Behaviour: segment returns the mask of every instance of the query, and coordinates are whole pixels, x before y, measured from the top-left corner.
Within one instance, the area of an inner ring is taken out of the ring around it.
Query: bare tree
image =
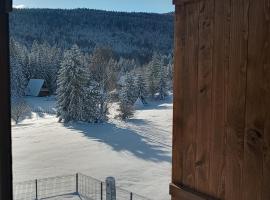
[[[18,124],[20,119],[28,112],[30,111],[30,108],[26,102],[23,98],[19,98],[17,99],[12,101],[11,112],[11,118],[16,122],[14,123]]]

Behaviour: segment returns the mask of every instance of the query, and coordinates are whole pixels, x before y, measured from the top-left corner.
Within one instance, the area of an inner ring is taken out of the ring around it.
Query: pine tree
[[[12,56],[11,56],[10,60],[11,68],[11,97],[14,98],[22,97],[24,95],[26,80],[24,76],[22,66],[18,61],[16,57]]]
[[[142,74],[141,71],[137,76],[136,83],[136,87],[137,91],[136,91],[138,99],[139,97],[143,103],[146,104],[147,92],[147,88],[146,86],[145,79]]]
[[[58,86],[57,91],[57,100],[58,116],[60,121],[63,120],[66,122],[73,120],[83,120],[83,108],[85,89],[87,82],[88,74],[84,65],[83,58],[82,54],[78,46],[74,45],[71,49],[65,52],[63,61],[61,65],[59,73],[57,82]]]
[[[97,118],[97,122],[101,123],[107,121],[108,107],[107,102],[108,104],[108,94],[104,84],[98,84],[97,90],[98,94],[98,107],[99,109]]]
[[[154,53],[151,61],[148,65],[147,75],[148,89],[149,93],[152,99],[153,97],[154,99],[155,94],[158,92],[159,82],[158,80],[159,74],[160,69],[162,65],[161,58],[160,54]]]
[[[167,95],[167,74],[166,69],[164,65],[161,65],[160,67],[158,79],[158,84],[159,82],[158,89],[159,99],[162,100],[164,100]]]
[[[93,82],[89,81],[91,82],[84,88],[84,93],[85,93],[83,101],[83,121],[91,123],[95,123],[99,122],[99,91],[97,86],[98,85]]]
[[[133,116],[134,112],[134,110],[133,105],[136,100],[136,94],[134,94],[135,85],[133,76],[130,74],[128,74],[125,80],[125,82],[121,89],[120,94],[120,101],[119,110],[120,112],[119,117],[124,120]]]
[[[109,98],[108,92],[112,89],[110,84],[112,79],[109,77],[111,77],[111,73],[109,69],[114,66],[114,61],[112,60],[113,54],[111,49],[106,47],[96,47],[92,55],[88,58],[88,68],[91,74],[91,78],[96,84],[96,88],[98,91],[98,100],[99,104],[98,105],[99,111],[97,115],[97,120],[98,122],[102,122],[107,121],[108,106],[107,105]]]
[[[10,69],[11,75],[11,97],[14,98],[19,98],[23,96],[24,94],[25,89],[26,85],[26,80],[25,75],[23,69],[24,59],[24,53],[20,45],[15,40],[11,39],[10,44],[10,59],[11,71]]]

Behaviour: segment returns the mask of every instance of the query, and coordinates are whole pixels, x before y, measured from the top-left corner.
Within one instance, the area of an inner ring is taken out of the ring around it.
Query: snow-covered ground
[[[84,198],[77,195],[63,195],[59,196],[50,198],[46,198],[46,200],[84,200]]]
[[[115,176],[118,186],[141,195],[157,200],[165,200],[169,199],[169,186],[171,170],[171,148],[172,116],[172,97],[166,101],[157,103],[152,103],[140,110],[136,111],[134,118],[125,122],[115,119],[111,119],[108,123],[102,124],[71,123],[67,125],[57,122],[57,118],[53,115],[42,114],[32,114],[31,118],[25,120],[18,125],[12,125],[13,149],[13,170],[15,182],[62,175],[71,174],[78,172],[103,180],[109,176]],[[53,99],[43,98],[26,98],[32,107],[40,107],[43,109],[53,109],[55,103]]]

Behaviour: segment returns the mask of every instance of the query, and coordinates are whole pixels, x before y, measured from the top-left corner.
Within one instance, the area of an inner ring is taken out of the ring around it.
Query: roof
[[[43,86],[45,81],[43,80],[45,79],[30,79],[26,89],[26,95],[29,96],[39,96],[39,94]]]
[[[139,96],[134,104],[134,108],[139,109],[144,107],[144,103],[142,101],[140,97]]]

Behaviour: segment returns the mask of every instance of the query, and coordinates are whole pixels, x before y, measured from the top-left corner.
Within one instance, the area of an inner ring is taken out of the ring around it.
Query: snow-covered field
[[[66,125],[57,122],[57,118],[53,115],[39,114],[32,114],[31,118],[25,120],[18,125],[12,125],[13,149],[13,167],[14,181],[18,182],[40,178],[71,174],[78,172],[103,180],[109,176],[115,176],[118,186],[144,196],[157,200],[165,200],[169,199],[169,186],[171,170],[171,147],[172,115],[172,102],[170,97],[167,101],[157,103],[152,103],[142,109],[136,111],[134,118],[125,122],[115,119],[111,119],[108,123],[102,124],[71,123]],[[28,98],[27,100],[32,107],[40,107],[46,110],[47,108],[52,109],[55,104],[54,99],[40,98]]]

